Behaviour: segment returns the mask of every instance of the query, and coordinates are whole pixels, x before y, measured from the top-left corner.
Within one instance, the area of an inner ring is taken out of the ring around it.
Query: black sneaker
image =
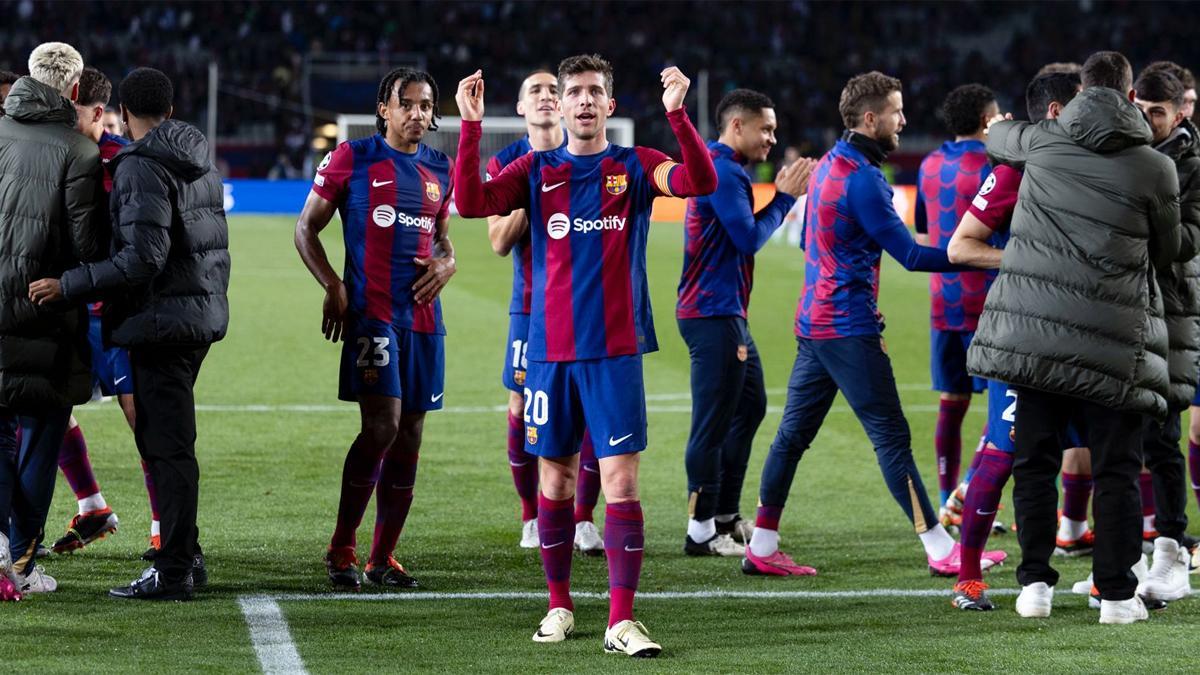
[[[193,585],[193,579],[190,573],[180,582],[173,583],[167,583],[161,577],[157,569],[153,566],[146,569],[140,577],[128,586],[111,589],[108,594],[112,597],[123,599],[167,601],[186,601],[192,599]]]
[[[208,577],[204,555],[201,553],[196,553],[193,557],[193,564],[191,574],[193,582],[193,588],[201,588],[207,586],[208,582]]]
[[[353,547],[342,547],[336,548],[330,547],[325,557],[325,561],[328,577],[333,586],[340,589],[360,591],[361,586],[357,566],[357,558]]]
[[[731,520],[723,522],[719,519],[715,520],[716,532],[719,534],[728,534],[736,542],[744,546],[749,545],[750,539],[753,533],[754,525],[739,515],[735,515],[735,517]]]
[[[718,533],[704,542],[696,542],[689,535],[685,535],[684,553],[689,556],[708,556],[741,557],[745,555],[745,547],[737,543],[727,534]]]
[[[105,537],[108,533],[116,532],[118,524],[118,517],[108,508],[101,511],[94,511],[74,516],[65,534],[54,543],[52,550],[56,555],[80,549],[96,540]]]
[[[404,567],[393,558],[389,557],[387,564],[378,566],[369,562],[365,571],[366,580],[370,583],[388,587],[409,589],[418,587],[418,581],[406,572]]]

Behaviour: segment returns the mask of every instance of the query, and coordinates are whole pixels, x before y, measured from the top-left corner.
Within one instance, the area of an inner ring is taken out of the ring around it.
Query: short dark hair
[[[1056,102],[1063,106],[1070,102],[1078,93],[1081,85],[1081,80],[1079,74],[1066,72],[1057,72],[1038,76],[1033,79],[1026,88],[1025,99],[1027,111],[1030,121],[1035,123],[1045,118],[1052,102]]]
[[[982,118],[986,109],[996,101],[996,96],[990,88],[980,84],[966,84],[957,87],[948,94],[942,105],[941,112],[947,131],[957,136],[966,136],[975,134],[985,127]]]
[[[1143,69],[1142,75],[1152,72],[1160,71],[1169,73],[1179,80],[1185,90],[1196,88],[1196,81],[1194,75],[1189,69],[1171,61],[1164,60],[1151,63]]]
[[[526,73],[526,75],[522,78],[518,93],[518,98],[523,98],[525,91],[525,82],[531,77],[538,74],[548,74],[554,76],[555,74],[547,68],[537,68]]]
[[[565,58],[559,63],[557,74],[560,97],[565,90],[564,82],[567,77],[588,72],[597,72],[603,74],[605,89],[610,99],[613,94],[613,66],[599,54],[584,54]]]
[[[121,82],[118,89],[121,103],[131,115],[141,118],[165,118],[172,110],[174,90],[172,82],[162,71],[147,67],[133,69]]]
[[[14,84],[20,77],[20,75],[14,72],[6,70],[0,70],[0,85],[5,84]]]
[[[1078,75],[1082,69],[1081,65],[1075,62],[1050,62],[1041,67],[1035,75],[1035,78],[1049,74],[1065,73]]]
[[[398,67],[388,72],[380,82],[377,98],[377,103],[383,104],[388,102],[397,90],[403,91],[408,86],[413,83],[424,82],[430,86],[433,99],[433,118],[430,125],[429,130],[435,132],[438,128],[437,121],[440,117],[438,106],[439,100],[439,89],[433,77],[427,72],[405,67]],[[376,108],[376,117],[375,124],[377,131],[381,134],[386,134],[386,122]]]
[[[850,129],[859,126],[866,111],[878,112],[886,98],[893,92],[901,91],[901,81],[877,71],[872,71],[852,77],[847,83],[841,93],[838,108],[846,128]]]
[[[1135,94],[1137,98],[1144,101],[1160,103],[1170,103],[1178,107],[1183,106],[1185,88],[1182,82],[1170,73],[1164,70],[1143,72],[1134,85]]]
[[[750,89],[738,88],[727,93],[720,101],[716,109],[716,115],[719,131],[723,131],[731,118],[742,112],[761,114],[764,109],[776,107],[774,103],[767,95]]]
[[[94,67],[87,66],[83,70],[80,77],[79,88],[76,103],[82,106],[107,105],[111,96],[112,88],[111,83],[106,76]]]
[[[1115,51],[1101,51],[1093,54],[1085,61],[1080,74],[1083,88],[1098,87],[1104,87],[1117,90],[1126,95],[1132,88],[1133,75],[1131,65],[1124,55]]]

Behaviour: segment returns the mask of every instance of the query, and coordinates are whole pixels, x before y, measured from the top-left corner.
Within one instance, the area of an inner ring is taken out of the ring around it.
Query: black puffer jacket
[[[1180,252],[1167,274],[1160,272],[1157,276],[1162,293],[1168,329],[1170,386],[1167,403],[1172,411],[1181,411],[1189,406],[1193,398],[1200,373],[1200,258],[1196,258],[1200,251],[1200,140],[1196,127],[1186,120],[1171,136],[1154,147],[1175,162],[1180,186],[1181,236]]]
[[[112,258],[68,271],[62,278],[63,294],[70,300],[105,300],[105,331],[112,343],[128,347],[152,344],[205,345],[224,338],[229,318],[227,297],[230,269],[227,226],[223,205],[223,189],[220,177],[210,162],[207,141],[197,128],[181,121],[167,120],[141,139],[125,147],[109,163],[115,165],[111,207],[113,226]]]
[[[1058,119],[1036,123],[1002,122],[991,127],[986,148],[995,161],[1025,168],[1008,243],[1003,254],[999,275],[989,292],[979,326],[967,356],[971,374],[1055,394],[1077,397],[1114,409],[1165,417],[1168,386],[1167,337],[1162,300],[1151,266],[1170,266],[1180,246],[1178,183],[1174,163],[1148,146],[1152,133],[1140,110],[1115,90],[1091,86],[1069,102]]]
[[[61,303],[38,307],[28,300],[28,284],[41,278],[55,278],[82,260],[95,260],[107,251],[107,220],[104,212],[101,167],[97,144],[75,131],[76,113],[72,103],[50,87],[25,76],[14,83],[5,101],[6,115],[0,119],[0,406],[23,412],[34,412],[86,402],[91,394],[90,348],[88,344],[86,307]]]

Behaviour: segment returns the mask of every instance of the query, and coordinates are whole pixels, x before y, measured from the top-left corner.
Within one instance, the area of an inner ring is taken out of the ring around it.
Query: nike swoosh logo
[[[395,181],[390,180],[386,181],[382,181],[372,180],[372,187],[378,187],[390,184]]]
[[[513,462],[510,459],[510,466],[520,468],[518,467],[523,467],[530,463],[528,461],[519,463]]]
[[[114,385],[118,385],[128,377],[129,376],[123,376],[114,380]]]
[[[566,543],[565,541],[560,541],[553,544],[548,545],[543,543],[540,547],[544,549],[548,549],[556,547]]]
[[[633,434],[628,434],[617,439],[615,439],[610,436],[609,443],[610,447],[614,447],[625,441],[632,437]]]
[[[444,392],[436,395],[432,395],[431,398],[431,402],[435,403],[441,400],[444,395]]]
[[[644,547],[632,548],[627,545],[623,548],[627,552],[634,552],[643,551]]]
[[[547,192],[551,191],[564,184],[565,184],[566,180],[558,183],[548,185],[544,184],[540,187],[542,192]]]
[[[981,510],[977,509],[976,513],[981,516],[995,515],[998,512],[995,510],[988,512],[984,512]]]
[[[362,483],[357,483],[353,480],[349,480],[349,486],[357,488],[368,488],[368,487],[372,488],[376,485],[372,482]]]
[[[553,634],[549,633],[543,633],[540,628],[536,631],[536,636],[541,637],[549,637]]]
[[[1194,482],[1191,482],[1191,486],[1193,490],[1200,490],[1200,485]]]

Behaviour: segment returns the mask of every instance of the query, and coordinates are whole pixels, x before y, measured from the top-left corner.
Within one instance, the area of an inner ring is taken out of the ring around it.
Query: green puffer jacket
[[[1175,167],[1167,157],[1149,147],[1152,133],[1140,110],[1116,90],[1094,87],[1083,90],[1054,121],[997,123],[990,130],[986,148],[995,161],[1024,169],[1009,241],[968,354],[968,371],[976,375],[1022,387],[1081,398],[1105,407],[1165,417],[1168,386],[1167,333],[1162,300],[1151,266],[1169,267],[1180,247],[1178,182]]]
[[[1200,137],[1195,126],[1186,119],[1170,136],[1154,147],[1175,162],[1180,188],[1181,222],[1181,247],[1175,263],[1164,273],[1160,272],[1157,276],[1162,293],[1168,329],[1170,390],[1167,399],[1171,411],[1182,411],[1191,405],[1200,373],[1200,258],[1196,258],[1200,251]]]
[[[4,103],[6,115],[0,119],[0,407],[31,412],[87,402],[92,390],[90,351],[87,336],[88,319],[85,305],[66,303],[37,307],[28,298],[28,284],[42,278],[57,278],[80,261],[101,258],[107,249],[107,217],[104,209],[101,167],[97,144],[75,131],[76,113],[72,103],[51,88],[27,76],[14,83]]]

